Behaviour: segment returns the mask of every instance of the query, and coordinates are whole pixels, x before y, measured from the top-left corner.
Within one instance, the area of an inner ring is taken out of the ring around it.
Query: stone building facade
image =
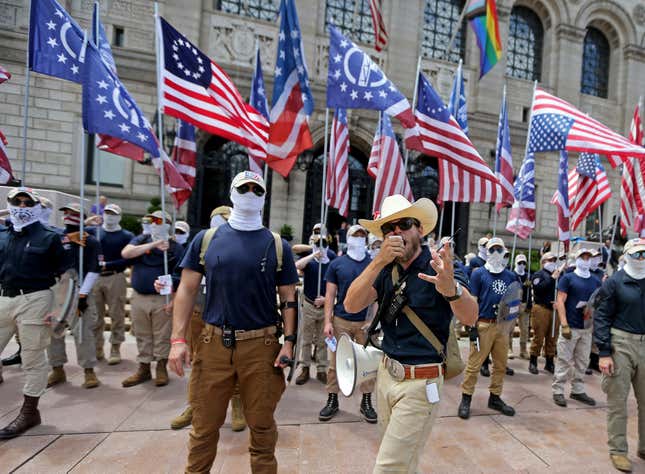
[[[294,229],[295,240],[304,239],[320,214],[321,154],[323,148],[328,39],[325,22],[331,20],[375,58],[392,81],[411,99],[418,55],[422,56],[421,68],[443,97],[447,100],[459,57],[464,63],[471,139],[487,162],[493,167],[498,115],[504,84],[507,89],[515,171],[519,170],[523,156],[534,80],[539,80],[540,86],[570,102],[620,133],[627,134],[634,108],[642,92],[645,73],[645,2],[634,0],[607,1],[555,0],[497,0],[503,51],[502,60],[479,81],[479,53],[472,30],[462,25],[451,54],[444,54],[449,37],[456,28],[464,0],[389,0],[382,2],[390,43],[385,52],[374,51],[368,0],[296,0],[316,107],[310,122],[315,147],[301,157],[288,179],[272,175],[269,217],[273,230],[287,223]],[[158,195],[159,181],[152,167],[125,160],[88,151],[88,173],[81,178],[78,166],[82,155],[81,86],[32,72],[29,102],[27,153],[27,185],[77,193],[84,178],[90,195],[94,192],[93,174],[100,165],[103,192],[130,213],[143,214],[151,197]],[[279,0],[161,0],[159,6],[162,15],[229,73],[243,95],[248,96],[256,43],[260,46],[267,89],[272,90],[277,38]],[[153,3],[148,0],[102,0],[102,21],[111,40],[120,77],[151,122],[155,116],[156,104]],[[14,75],[11,80],[0,86],[0,128],[9,139],[9,149],[17,176],[20,172],[26,48],[29,12],[29,0],[0,0],[0,63]],[[209,210],[225,201],[231,176],[246,166],[246,156],[239,146],[200,132],[198,136],[199,165],[197,186],[189,203],[180,211],[194,226],[206,226]],[[362,110],[347,111],[351,146],[350,173],[351,189],[350,220],[370,215],[373,184],[365,172],[378,114]],[[536,156],[537,229],[533,238],[554,240],[557,214],[549,201],[556,187],[559,155],[551,153]],[[490,204],[457,205],[457,225],[468,238],[459,240],[462,251],[484,233],[492,230],[493,212]],[[408,170],[416,197],[437,195],[436,159],[411,153]],[[614,195],[601,209],[604,228],[618,212],[620,178],[603,157]],[[92,0],[58,0],[85,29],[90,24],[93,4]],[[576,234],[597,231],[591,218]],[[498,232],[503,235],[507,212],[503,210],[498,221]],[[165,120],[168,141],[172,139],[173,119]],[[332,229],[340,220],[333,210],[328,223]]]

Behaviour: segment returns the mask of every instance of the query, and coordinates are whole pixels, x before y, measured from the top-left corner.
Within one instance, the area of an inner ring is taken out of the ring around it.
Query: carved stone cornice
[[[557,40],[565,40],[582,43],[584,39],[585,33],[585,29],[579,28],[573,25],[562,24],[558,24],[555,31]]]
[[[641,62],[645,62],[645,47],[635,44],[629,44],[624,47],[623,52],[625,60],[633,60]]]

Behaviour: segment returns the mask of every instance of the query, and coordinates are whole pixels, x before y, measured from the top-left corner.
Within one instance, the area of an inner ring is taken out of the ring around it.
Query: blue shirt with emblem
[[[129,260],[132,264],[131,285],[134,290],[141,294],[158,294],[154,288],[154,281],[160,276],[164,274],[164,261],[163,252],[156,248],[134,259]],[[172,239],[169,242],[169,248],[167,252],[168,264],[169,272],[173,272],[180,260],[183,253],[183,248]],[[152,241],[150,235],[142,234],[131,240],[130,245],[136,246],[148,243]]]
[[[565,303],[566,317],[568,325],[574,329],[584,329],[584,311],[587,303],[591,295],[601,284],[599,279],[592,275],[588,278],[581,277],[574,272],[569,272],[559,278],[558,283],[558,291],[566,293],[567,297]]]
[[[489,319],[493,319],[497,317],[495,307],[500,301],[506,292],[510,284],[518,280],[517,275],[509,270],[505,269],[501,272],[496,274],[491,273],[484,267],[480,267],[473,270],[470,280],[470,284],[471,294],[477,298],[479,310],[479,318]]]
[[[274,238],[271,232],[265,228],[253,231],[239,231],[232,228],[228,223],[219,227],[213,236],[205,256],[205,266],[200,265],[201,246],[205,231],[198,233],[189,245],[180,266],[206,275],[206,300],[203,316],[204,321],[215,326],[230,325],[236,330],[252,330],[275,325],[278,317],[276,291],[277,286],[292,285],[299,281],[291,249],[286,241],[282,240],[283,254],[281,271],[277,272],[277,257]],[[266,264],[263,272],[261,262],[266,257]]]
[[[357,313],[348,313],[345,309],[343,303],[347,292],[351,284],[362,272],[367,267],[371,261],[370,257],[366,253],[362,261],[357,261],[346,255],[337,258],[331,262],[326,273],[326,278],[327,282],[337,285],[337,289],[336,302],[334,308],[334,316],[343,318],[349,321],[365,321],[367,314],[367,308]]]

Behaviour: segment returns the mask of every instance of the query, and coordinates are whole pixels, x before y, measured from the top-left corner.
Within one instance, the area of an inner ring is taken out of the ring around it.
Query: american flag
[[[571,212],[571,229],[575,230],[583,220],[603,203],[611,197],[611,191],[606,173],[597,154],[581,153],[578,160],[577,167],[569,172],[568,181],[568,189],[569,201]]]
[[[0,65],[0,84],[10,79],[11,78],[11,74],[4,68]]]
[[[504,207],[512,207],[514,200],[513,171],[509,124],[505,91],[502,102],[499,119],[496,149],[495,174],[501,185],[501,201],[497,203],[497,212]]]
[[[374,32],[375,40],[375,50],[380,52],[387,47],[388,41],[388,35],[385,27],[385,23],[383,17],[383,13],[382,0],[370,0],[369,2],[372,21],[375,33]]]
[[[13,180],[12,171],[11,165],[9,159],[6,146],[9,143],[4,135],[0,130],[0,184],[7,184]]]
[[[533,153],[527,153],[514,184],[514,201],[511,209],[509,213],[506,229],[523,239],[527,238],[535,228],[536,217],[535,196],[535,158]]]
[[[558,187],[550,203],[556,205],[558,211],[557,216],[559,237],[559,241],[564,243],[565,251],[568,251],[570,240],[570,213],[568,187],[568,153],[561,150],[560,155],[558,181]]]
[[[295,0],[282,0],[280,8],[280,25],[278,39],[271,114],[270,115],[270,130],[267,162],[270,167],[286,178],[293,167],[299,154],[313,146],[308,121],[314,107],[313,97],[309,84],[308,75]]]
[[[376,179],[373,206],[373,213],[380,212],[382,201],[387,197],[396,194],[401,194],[411,202],[414,200],[397,141],[392,128],[389,116],[382,112],[379,124],[375,134],[368,166],[368,173]]]
[[[326,194],[327,204],[332,207],[338,209],[339,214],[347,217],[349,204],[349,173],[348,168],[349,134],[347,124],[346,109],[336,109],[332,125],[332,133],[327,167],[326,186],[327,190]]]
[[[627,158],[623,164],[621,184],[621,236],[626,237],[628,228],[635,222],[635,217],[641,215],[645,214],[645,207],[643,202],[645,199],[645,185],[643,181],[643,173],[639,158]],[[630,129],[629,140],[636,145],[643,145],[643,131],[640,116],[640,105],[637,105],[634,114]]]
[[[451,115],[439,96],[421,73],[419,77],[418,100],[416,111],[416,116],[420,131],[421,151],[426,154],[440,158],[440,189],[438,198],[440,202],[447,201],[470,202],[496,202],[501,192],[499,181],[462,130],[457,122]]]
[[[262,65],[259,45],[256,51],[256,55],[254,71],[252,78],[249,103],[269,122],[269,111],[262,69]],[[263,167],[264,163],[262,160],[253,157],[249,155],[249,169],[254,172],[260,175],[264,175]]]
[[[557,151],[562,150],[603,154],[607,156],[611,165],[615,167],[628,156],[645,158],[645,149],[632,143],[628,140],[599,122],[578,110],[569,103],[542,90],[537,87],[532,108],[532,115],[530,127],[529,152]]]
[[[195,136],[195,127],[192,125],[181,120],[177,120],[177,132],[174,143],[172,154],[172,160],[185,182],[191,187],[188,189],[173,189],[171,192],[177,209],[179,209],[184,202],[189,199],[195,182],[197,158]]]
[[[264,160],[267,152],[268,122],[256,109],[244,102],[239,92],[225,71],[198,49],[182,34],[175,29],[163,18],[159,16],[157,26],[161,44],[162,98],[162,111],[166,114],[190,123],[209,133],[234,141],[246,147],[249,155]]]

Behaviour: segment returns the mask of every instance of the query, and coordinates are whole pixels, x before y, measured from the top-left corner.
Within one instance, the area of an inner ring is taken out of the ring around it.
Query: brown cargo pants
[[[534,330],[534,334],[530,349],[530,356],[539,357],[543,346],[544,346],[544,353],[546,357],[555,357],[556,345],[559,333],[559,318],[555,316],[555,330],[552,329],[553,319],[553,311],[541,305],[534,304],[531,311],[531,326]]]

